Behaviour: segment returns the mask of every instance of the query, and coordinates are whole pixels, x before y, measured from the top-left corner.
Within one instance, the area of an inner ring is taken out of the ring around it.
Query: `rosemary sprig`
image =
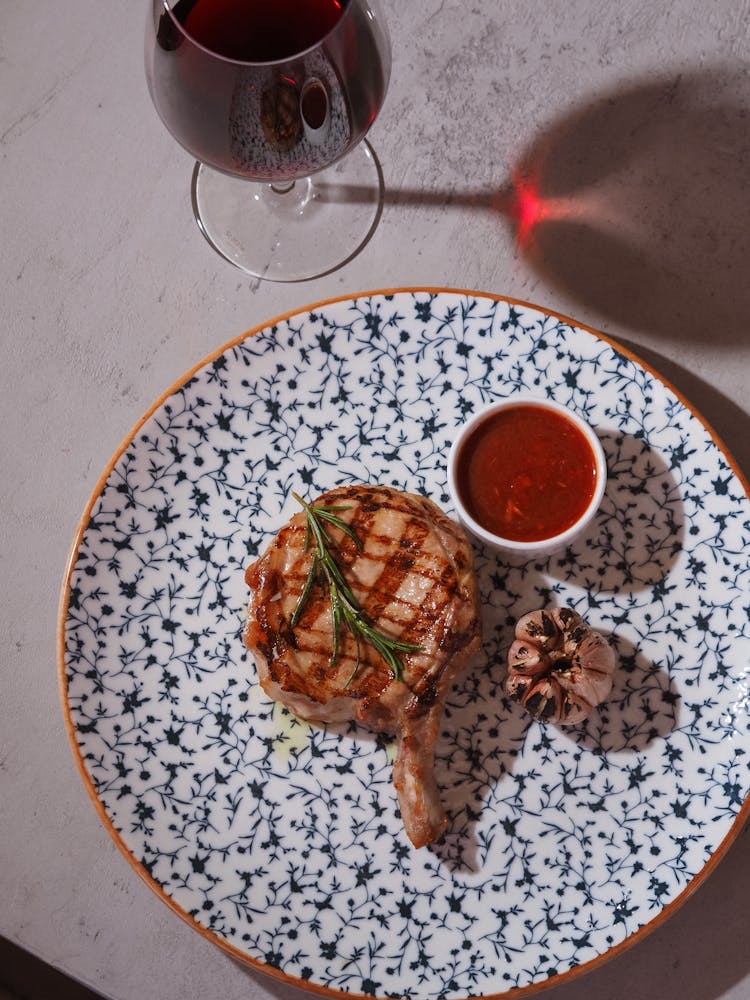
[[[332,619],[332,653],[329,665],[334,666],[339,657],[339,634],[342,623],[347,627],[355,640],[357,651],[355,667],[345,685],[351,682],[360,667],[360,645],[362,640],[368,643],[382,656],[398,681],[403,677],[403,664],[398,653],[419,652],[420,646],[399,641],[378,630],[363,611],[332,554],[331,548],[334,544],[328,533],[327,525],[331,524],[339,529],[352,540],[358,549],[362,549],[361,541],[352,528],[338,516],[347,506],[313,506],[293,491],[292,496],[304,509],[306,516],[305,550],[313,545],[315,549],[305,584],[290,620],[291,628],[295,627],[305,607],[314,584],[320,578],[328,590]]]

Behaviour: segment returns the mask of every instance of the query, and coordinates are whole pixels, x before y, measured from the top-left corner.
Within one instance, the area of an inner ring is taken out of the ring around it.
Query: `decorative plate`
[[[62,688],[67,724],[84,780],[114,840],[157,893],[198,930],[230,953],[278,977],[317,991],[416,999],[497,995],[569,976],[636,940],[688,895],[724,853],[748,811],[750,707],[750,506],[746,485],[706,425],[659,377],[606,338],[539,308],[488,295],[424,289],[371,294],[320,304],[245,335],[206,360],[155,404],[111,460],[81,520],[64,587],[60,631]],[[561,555],[513,567],[477,547],[476,565],[484,601],[485,651],[451,691],[437,754],[437,775],[450,816],[448,832],[435,847],[415,851],[405,839],[390,778],[394,747],[361,729],[304,725],[264,696],[240,638],[246,595],[243,572],[296,508],[290,490],[312,497],[338,484],[369,480],[427,494],[452,514],[446,488],[446,454],[458,423],[479,406],[522,390],[545,394],[579,411],[598,431],[608,458],[609,484],[597,520],[585,538]],[[504,659],[515,619],[533,607],[566,603],[611,639],[620,661],[612,697],[585,724],[566,730],[537,724],[503,697]]]

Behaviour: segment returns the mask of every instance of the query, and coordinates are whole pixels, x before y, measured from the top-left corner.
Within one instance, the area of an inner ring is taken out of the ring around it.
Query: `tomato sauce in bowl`
[[[449,462],[449,484],[462,522],[478,537],[499,549],[533,555],[567,545],[592,518],[601,502],[607,473],[602,447],[590,426],[562,405],[546,400],[527,399],[515,400],[511,397],[482,411],[467,424],[453,445]]]

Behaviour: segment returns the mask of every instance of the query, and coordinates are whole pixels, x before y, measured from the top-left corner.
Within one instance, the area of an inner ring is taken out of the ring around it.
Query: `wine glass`
[[[211,245],[225,258],[252,275],[275,280],[299,280],[326,273],[355,255],[376,227],[382,204],[383,181],[379,163],[365,137],[384,100],[390,73],[390,44],[386,25],[373,0],[152,0],[146,35],[146,77],[155,108],[173,137],[196,158],[191,191],[196,222]]]

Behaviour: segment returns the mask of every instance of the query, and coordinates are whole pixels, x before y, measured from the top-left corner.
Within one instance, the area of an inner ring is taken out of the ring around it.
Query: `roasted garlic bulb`
[[[583,721],[595,707],[606,699],[611,691],[615,666],[614,651],[604,637],[590,627],[578,613],[568,608],[555,608],[527,613],[516,624],[515,637],[508,654],[508,674],[506,680],[506,693],[521,703],[538,720],[572,725]]]

